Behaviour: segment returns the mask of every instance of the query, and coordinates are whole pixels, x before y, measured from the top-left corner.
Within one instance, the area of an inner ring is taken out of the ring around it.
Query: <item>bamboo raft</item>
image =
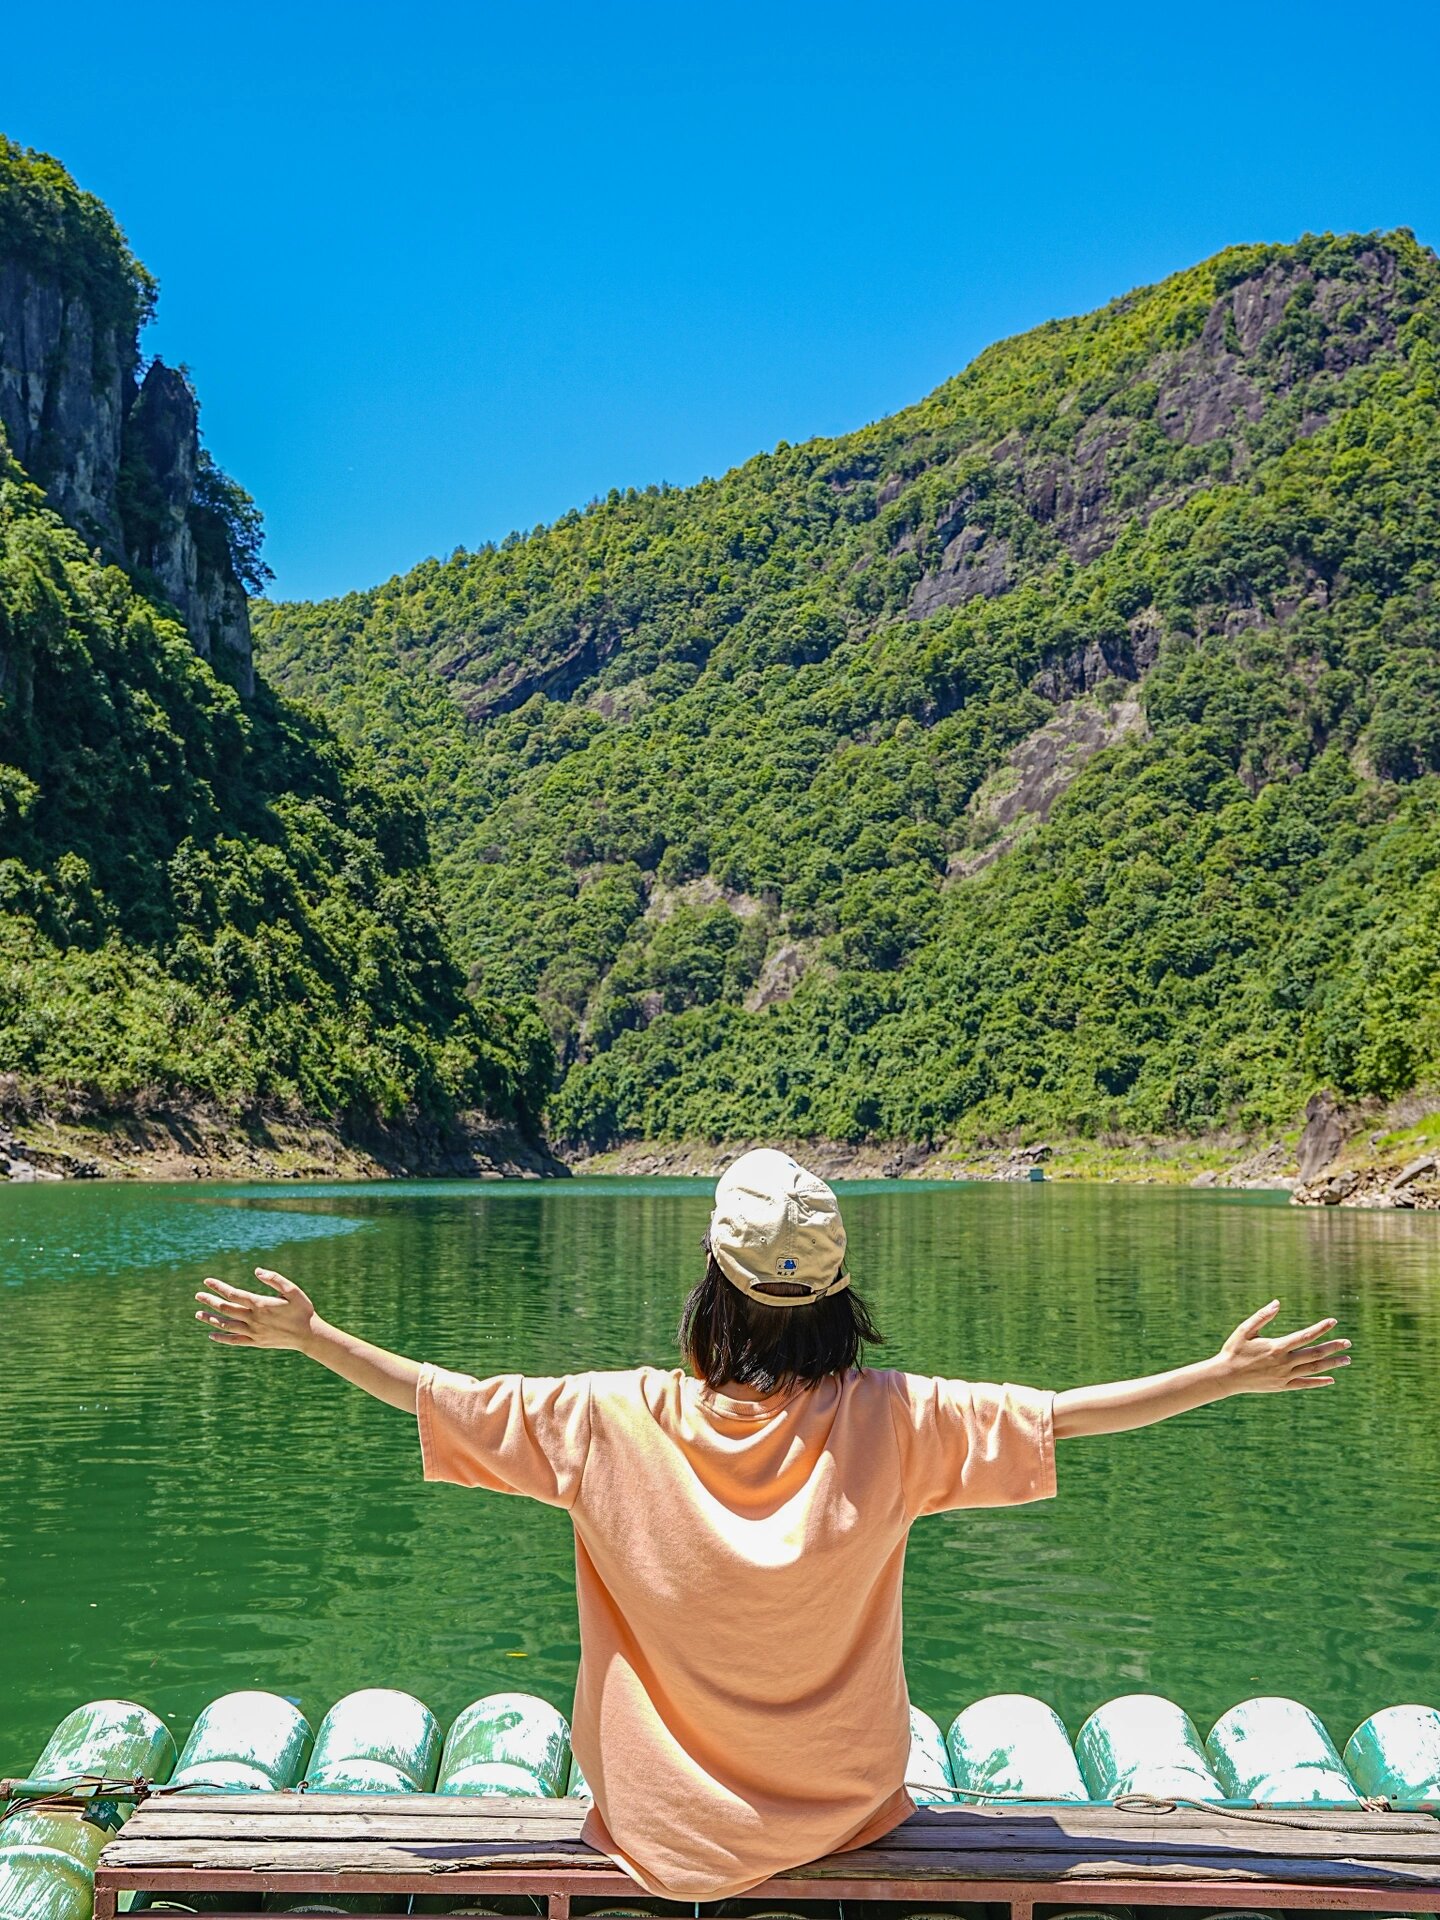
[[[333,1704],[314,1733],[294,1703],[272,1693],[222,1695],[198,1715],[182,1752],[160,1718],[132,1701],[94,1701],[61,1721],[27,1777],[0,1781],[0,1920],[101,1920],[155,1906],[203,1911],[212,1920],[255,1911],[486,1912],[483,1901],[573,1920],[623,1898],[625,1914],[650,1911],[632,1880],[579,1838],[592,1792],[571,1755],[569,1723],[551,1703],[521,1692],[483,1696],[443,1728],[423,1702],[395,1689],[366,1688]],[[1266,1695],[1233,1706],[1203,1740],[1184,1709],[1157,1695],[1124,1695],[1095,1710],[1073,1740],[1054,1709],[1029,1695],[993,1695],[964,1707],[946,1731],[913,1707],[906,1782],[919,1811],[874,1844],[800,1865],[749,1891],[742,1908],[797,1904],[843,1920],[843,1902],[886,1903],[921,1920],[958,1905],[974,1920],[986,1904],[1019,1920],[1130,1919],[1126,1908],[1199,1908],[1217,1917],[1317,1908],[1420,1915],[1440,1910],[1440,1710],[1415,1704],[1385,1708],[1363,1721],[1340,1752],[1316,1714],[1297,1701]]]
[[[1440,1822],[1427,1813],[1306,1809],[1289,1824],[1272,1808],[1255,1821],[1233,1810],[1181,1808],[1143,1813],[1113,1806],[1058,1804],[1041,1809],[925,1807],[873,1846],[832,1855],[777,1876],[744,1897],[764,1902],[854,1901],[999,1903],[1017,1920],[1032,1920],[1036,1904],[1106,1906],[1116,1903],[1201,1908],[1362,1910],[1377,1913],[1440,1913]],[[234,1915],[277,1895],[388,1894],[383,1912],[402,1917],[412,1896],[453,1895],[457,1906],[512,1893],[544,1899],[549,1920],[571,1920],[573,1903],[636,1897],[635,1883],[577,1838],[586,1808],[579,1802],[502,1796],[318,1795],[287,1790],[267,1795],[186,1795],[146,1801],[104,1850],[96,1874],[95,1920],[114,1920],[122,1887],[181,1900],[199,1893],[243,1894]]]

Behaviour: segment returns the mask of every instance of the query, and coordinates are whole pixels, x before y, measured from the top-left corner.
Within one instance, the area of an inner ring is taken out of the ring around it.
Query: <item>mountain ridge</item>
[[[258,611],[261,657],[423,793],[451,927],[474,981],[539,996],[566,1071],[552,1110],[560,1138],[589,1153],[631,1142],[764,1136],[933,1141],[1041,1130],[1168,1133],[1279,1126],[1325,1081],[1351,1100],[1384,1100],[1434,1078],[1440,1053],[1432,1002],[1413,985],[1396,999],[1371,953],[1381,924],[1406,955],[1428,953],[1440,715],[1435,599],[1437,261],[1405,231],[1236,248],[1098,310],[997,344],[915,406],[844,437],[778,448],[696,488],[631,490],[496,547],[428,562],[362,596]],[[1073,701],[1091,702],[1101,733],[1136,698],[1144,721],[1090,754],[1000,855],[964,871],[995,824],[975,797]],[[655,922],[652,896],[703,877],[718,893]],[[745,1011],[788,949],[786,992]],[[1287,941],[1308,952],[1306,982],[1281,978]],[[1390,892],[1367,900],[1363,867],[1379,860]],[[732,912],[727,893],[759,901],[760,915]]]

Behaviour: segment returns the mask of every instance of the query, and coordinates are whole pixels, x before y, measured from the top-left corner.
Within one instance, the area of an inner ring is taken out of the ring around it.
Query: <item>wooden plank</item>
[[[533,1793],[294,1793],[185,1793],[153,1793],[135,1808],[126,1826],[139,1819],[147,1826],[186,1819],[193,1811],[222,1812],[237,1822],[276,1816],[290,1820],[308,1820],[316,1812],[343,1807],[350,1812],[372,1812],[394,1820],[443,1812],[463,1821],[477,1812],[500,1812],[521,1823],[561,1812],[584,1819],[590,1803],[573,1799],[542,1799]]]
[[[256,1796],[248,1809],[226,1804],[242,1796],[196,1796],[144,1803],[126,1824],[126,1833],[149,1837],[226,1833],[240,1837],[293,1830],[319,1831],[318,1822],[340,1819],[365,1823],[359,1830],[401,1834],[428,1832],[437,1820],[457,1835],[500,1827],[517,1835],[579,1832],[588,1808],[581,1802],[478,1796],[307,1796],[283,1800],[278,1796]],[[973,1844],[972,1837],[1008,1833],[1018,1845],[1041,1833],[1083,1839],[1160,1831],[1210,1843],[1249,1829],[1294,1837],[1297,1845],[1316,1832],[1432,1837],[1440,1844],[1440,1822],[1430,1815],[1299,1809],[1289,1816],[1281,1808],[1208,1814],[1189,1808],[1162,1813],[1071,1806],[1039,1808],[1026,1812],[925,1808],[891,1831],[886,1840],[903,1844]]]
[[[1339,1853],[1311,1859],[1217,1847],[1205,1858],[1167,1848],[1141,1845],[1122,1849],[989,1849],[935,1851],[873,1847],[833,1855],[805,1869],[815,1879],[833,1876],[1051,1880],[1095,1874],[1172,1877],[1319,1880],[1393,1882],[1440,1886],[1440,1857],[1366,1859]],[[318,1840],[277,1841],[264,1846],[214,1839],[183,1851],[168,1841],[119,1839],[107,1846],[102,1863],[109,1876],[158,1866],[283,1873],[291,1876],[384,1872],[407,1878],[441,1876],[450,1871],[509,1863],[582,1865],[588,1860],[608,1869],[609,1859],[578,1842],[550,1841],[517,1849],[512,1839],[478,1847],[451,1840],[420,1847],[372,1840],[348,1846],[341,1861],[333,1843]]]
[[[953,1825],[907,1821],[882,1837],[886,1849],[971,1853],[1001,1848],[1020,1852],[1029,1847],[1082,1851],[1099,1846],[1161,1846],[1173,1851],[1239,1848],[1325,1858],[1338,1850],[1378,1856],[1440,1857],[1440,1821],[1390,1822],[1388,1815],[1340,1826],[1308,1826],[1239,1819],[1200,1826],[1161,1817],[1133,1821],[1117,1815],[1104,1825],[1073,1833],[1046,1819]],[[462,1822],[428,1813],[395,1821],[343,1807],[316,1808],[304,1822],[266,1820],[257,1815],[238,1823],[221,1809],[193,1808],[185,1821],[158,1826],[131,1818],[106,1851],[140,1843],[196,1849],[212,1841],[264,1847],[332,1840],[376,1840],[399,1846],[431,1841],[480,1842],[502,1838],[520,1845],[557,1838],[578,1838],[583,1818],[578,1812],[554,1811],[522,1824],[494,1811],[477,1812]]]
[[[1021,1830],[1009,1825],[990,1831],[969,1829],[962,1834],[903,1826],[890,1831],[873,1844],[888,1851],[949,1851],[959,1857],[999,1850],[1022,1852],[1031,1849],[1085,1853],[1101,1848],[1129,1849],[1161,1849],[1178,1854],[1204,1854],[1215,1850],[1281,1853],[1299,1858],[1323,1858],[1350,1852],[1376,1858],[1396,1857],[1440,1860],[1440,1823],[1418,1832],[1378,1828],[1308,1830],[1242,1822],[1203,1828],[1173,1826],[1158,1822],[1114,1826],[1081,1834],[1068,1834],[1036,1821]]]
[[[956,1853],[890,1852],[877,1848],[830,1856],[806,1869],[819,1880],[851,1871],[866,1879],[885,1874],[963,1880],[984,1876],[998,1880],[1080,1881],[1092,1876],[1245,1880],[1288,1879],[1300,1883],[1344,1883],[1405,1884],[1440,1887],[1440,1862],[1395,1860],[1368,1861],[1337,1858],[1308,1861],[1285,1855],[1216,1854],[1205,1860],[1138,1849],[1119,1855],[1098,1848],[1088,1857],[1037,1850],[1016,1855],[988,1851],[967,1856]]]
[[[242,1817],[279,1815],[304,1819],[318,1810],[346,1810],[398,1818],[442,1813],[463,1819],[471,1815],[504,1813],[518,1821],[547,1817],[561,1810],[583,1813],[588,1804],[576,1800],[504,1795],[314,1793],[285,1790],[267,1794],[186,1791],[182,1794],[152,1796],[141,1803],[128,1824],[185,1819],[196,1808]],[[905,1821],[906,1827],[973,1823],[994,1824],[1043,1818],[1076,1833],[1120,1821],[1173,1820],[1206,1825],[1252,1814],[1284,1819],[1287,1809],[1267,1806],[1230,1809],[1185,1807],[1163,1812],[1132,1810],[1103,1803],[1059,1803],[1011,1803],[997,1806],[941,1805],[921,1807]],[[1291,1808],[1304,1822],[1340,1827],[1382,1822],[1398,1830],[1401,1822],[1411,1831],[1431,1831],[1440,1824],[1432,1814],[1376,1811],[1362,1808]]]
[[[1138,1847],[1179,1857],[1199,1857],[1218,1852],[1312,1859],[1347,1858],[1427,1860],[1440,1865],[1440,1822],[1418,1834],[1381,1829],[1301,1831],[1236,1822],[1224,1829],[1171,1828],[1156,1824],[1077,1836],[1052,1833],[1040,1821],[1018,1834],[1012,1825],[968,1831],[962,1836],[929,1828],[899,1827],[882,1838],[885,1852],[945,1852],[968,1859],[999,1851],[1016,1854],[1039,1850],[1087,1855],[1099,1849],[1129,1852]],[[266,1853],[296,1845],[340,1851],[363,1843],[413,1850],[436,1842],[463,1848],[502,1845],[515,1849],[579,1841],[579,1820],[562,1816],[526,1824],[521,1832],[506,1818],[477,1816],[461,1825],[434,1817],[411,1817],[398,1826],[375,1815],[346,1813],[316,1814],[298,1830],[295,1823],[252,1823],[252,1830],[240,1831],[222,1815],[196,1813],[181,1833],[141,1834],[128,1825],[106,1848],[106,1860],[124,1858],[132,1846],[161,1848],[200,1860],[214,1844],[247,1847]]]
[[[522,1824],[503,1816],[474,1816],[462,1823],[437,1816],[414,1816],[402,1822],[386,1821],[379,1815],[347,1812],[316,1813],[303,1823],[252,1819],[240,1827],[221,1813],[198,1813],[173,1827],[132,1835],[127,1822],[125,1836],[180,1847],[214,1838],[256,1845],[314,1839],[347,1840],[361,1838],[382,1838],[399,1845],[430,1839],[477,1840],[508,1838],[519,1844],[559,1837],[578,1838],[583,1819],[562,1813]]]
[[[194,1807],[223,1808],[240,1816],[283,1812],[304,1818],[314,1809],[344,1805],[357,1811],[402,1816],[410,1812],[427,1813],[450,1810],[460,1815],[479,1810],[507,1810],[520,1819],[557,1808],[584,1809],[589,1803],[571,1799],[556,1799],[531,1795],[454,1795],[397,1793],[393,1794],[300,1792],[290,1789],[266,1793],[202,1792],[188,1789],[178,1794],[155,1793],[140,1802],[132,1819],[178,1818]]]
[[[985,1881],[934,1884],[908,1879],[879,1880],[811,1879],[803,1866],[750,1890],[751,1898],[924,1900],[936,1897],[1001,1902],[1021,1916],[1054,1894],[1051,1886],[1041,1882]],[[1265,1906],[1282,1909],[1440,1912],[1440,1890],[1399,1887],[1303,1885],[1275,1880],[1264,1885]],[[540,1874],[523,1870],[501,1876],[471,1873],[454,1875],[446,1884],[447,1894],[482,1897],[500,1892],[567,1898],[569,1894],[636,1897],[634,1883],[617,1871],[578,1874],[563,1868]],[[1169,1882],[1095,1879],[1084,1882],[1085,1900],[1182,1907],[1213,1906],[1218,1898],[1215,1881]],[[157,1888],[225,1890],[225,1879],[215,1875],[179,1876],[157,1870],[146,1883]],[[383,1876],[353,1876],[333,1890],[393,1893]],[[112,1887],[98,1887],[97,1909],[112,1909]],[[266,1883],[259,1879],[250,1884],[263,1889]]]
[[[361,1819],[396,1833],[410,1831],[413,1823],[443,1822],[457,1832],[500,1823],[517,1832],[551,1828],[557,1823],[578,1832],[588,1808],[581,1802],[476,1797],[450,1803],[434,1798],[387,1808],[381,1796],[363,1798],[376,1804],[358,1805],[363,1796],[329,1795],[241,1810],[225,1804],[225,1796],[198,1796],[188,1802],[144,1803],[127,1823],[126,1831],[161,1836],[215,1830],[217,1824],[236,1834],[285,1830],[331,1818]],[[1189,1808],[1160,1813],[1114,1809],[1040,1808],[1025,1814],[925,1808],[892,1830],[892,1834],[925,1835],[928,1841],[963,1842],[973,1835],[1009,1832],[1018,1837],[1041,1831],[1084,1837],[1161,1829],[1189,1834],[1223,1835],[1249,1828],[1299,1834],[1322,1832],[1440,1836],[1440,1820],[1424,1814],[1263,1809],[1208,1815]]]

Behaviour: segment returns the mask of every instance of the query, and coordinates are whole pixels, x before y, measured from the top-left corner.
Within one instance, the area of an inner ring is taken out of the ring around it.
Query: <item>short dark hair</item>
[[[861,1297],[850,1286],[816,1302],[797,1307],[770,1307],[744,1294],[727,1279],[707,1247],[706,1274],[686,1298],[678,1335],[681,1352],[698,1377],[713,1389],[731,1382],[748,1385],[763,1395],[797,1384],[807,1385],[861,1365],[863,1346],[882,1344],[882,1337]]]

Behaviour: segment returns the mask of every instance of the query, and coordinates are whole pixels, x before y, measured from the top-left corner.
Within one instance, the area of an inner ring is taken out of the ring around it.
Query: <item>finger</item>
[[[1335,1356],[1328,1358],[1310,1358],[1302,1361],[1291,1370],[1290,1378],[1302,1377],[1328,1367],[1332,1370],[1348,1366],[1350,1362],[1349,1356]]]
[[[252,1293],[238,1288],[208,1276],[203,1284],[232,1302],[252,1304],[265,1304],[265,1296]]]
[[[1290,1360],[1312,1360],[1337,1353],[1348,1352],[1353,1344],[1346,1338],[1331,1341],[1311,1344],[1290,1352]]]
[[[248,1303],[241,1301],[233,1301],[202,1291],[193,1296],[197,1301],[209,1307],[234,1314],[238,1316],[247,1315],[254,1310]]]
[[[294,1283],[284,1276],[275,1271],[257,1268],[254,1272],[256,1277],[285,1298],[298,1291]]]
[[[248,1346],[256,1344],[248,1337],[232,1333],[212,1333],[207,1336],[210,1340],[218,1344],[223,1344],[235,1346]]]
[[[1319,1335],[1329,1331],[1338,1323],[1333,1317],[1315,1323],[1311,1326],[1282,1337],[1279,1344],[1284,1349],[1289,1350],[1314,1339]]]
[[[219,1314],[198,1311],[195,1315],[196,1320],[208,1325],[238,1332],[249,1330],[242,1321]]]
[[[1250,1337],[1276,1316],[1279,1310],[1280,1301],[1274,1300],[1254,1313],[1241,1323],[1236,1332],[1241,1336]]]
[[[1287,1389],[1307,1389],[1313,1387],[1325,1387],[1332,1386],[1336,1383],[1332,1377],[1324,1376],[1302,1376],[1297,1378],[1292,1378],[1287,1384]]]

